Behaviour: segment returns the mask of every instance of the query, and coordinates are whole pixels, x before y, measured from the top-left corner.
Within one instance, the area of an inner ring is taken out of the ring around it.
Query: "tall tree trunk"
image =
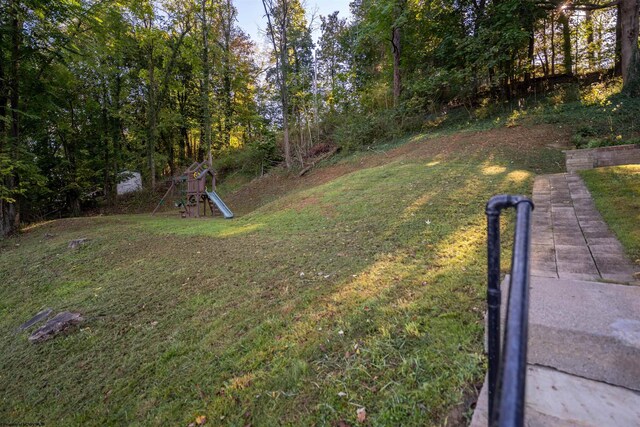
[[[406,6],[407,0],[396,0],[394,6],[394,23],[392,29],[391,40],[393,51],[393,81],[394,79],[393,95],[394,107],[399,105],[402,88],[401,63],[401,56],[402,52],[401,45],[401,29],[399,24],[400,22]]]
[[[184,165],[186,158],[190,158],[189,138],[187,124],[187,103],[188,99],[187,90],[187,85],[183,84],[184,90],[177,94],[178,107],[180,114],[180,141],[179,145],[180,149],[179,156],[179,165]]]
[[[559,21],[562,27],[563,45],[563,58],[564,72],[569,75],[573,75],[573,61],[571,49],[571,36],[568,17],[565,12],[561,12],[559,17]]]
[[[288,59],[286,55],[287,53],[286,26],[283,30],[281,52],[281,97],[283,113],[283,142],[284,146],[285,162],[287,169],[292,168],[292,160],[289,137],[289,124],[288,120],[289,112],[287,77]]]
[[[0,153],[2,153],[5,147],[7,135],[6,134],[6,124],[8,120],[7,115],[7,104],[8,98],[6,81],[5,76],[5,55],[4,51],[5,47],[4,33],[0,31]]]
[[[400,64],[401,60],[401,38],[400,29],[397,25],[392,28],[392,36],[393,66],[393,93],[394,107],[398,107],[400,98],[402,88]]]
[[[621,0],[620,4],[621,8],[620,13],[622,34],[621,43],[621,67],[623,82],[623,90],[634,95],[640,94],[640,61],[638,55],[639,20],[640,8],[640,0]]]
[[[274,10],[273,2],[269,0],[262,0],[263,5],[268,22],[268,30],[273,46],[276,59],[276,68],[280,90],[283,120],[283,139],[285,162],[287,169],[292,168],[292,161],[289,137],[289,122],[288,118],[289,112],[287,78],[288,64],[289,66],[288,55],[287,30],[288,14],[288,0],[283,0],[278,23],[278,29],[280,33],[279,47],[276,41],[275,29],[271,20]]]
[[[480,34],[481,22],[485,14],[486,0],[481,0],[473,2],[474,10],[473,39],[477,40]],[[473,84],[472,93],[472,97],[475,102],[478,96],[479,79],[478,78],[478,65],[473,61],[472,69],[472,73],[473,77],[472,80]]]
[[[11,43],[9,75],[8,74],[9,85],[10,127],[7,151],[9,162],[13,163],[18,161],[18,150],[20,142],[19,122],[20,78],[20,53],[23,25],[20,15],[20,0],[13,0],[9,6]],[[18,231],[19,227],[19,207],[18,200],[11,201],[7,200],[0,200],[0,214],[1,218],[0,225],[0,236],[6,237]],[[10,196],[18,197],[12,194],[19,185],[19,177],[15,172],[11,172],[4,180],[4,185]]]
[[[207,0],[201,0],[202,26],[202,41],[203,45],[202,54],[203,67],[202,84],[202,99],[201,99],[203,138],[204,147],[206,151],[205,156],[211,157],[212,135],[212,123],[210,109],[209,105],[210,101],[209,93],[210,77],[209,52],[208,39],[209,31],[207,19],[207,13],[206,6]]]
[[[113,191],[113,184],[111,178],[111,169],[110,165],[111,161],[111,147],[113,143],[110,130],[110,123],[107,106],[108,106],[107,84],[103,82],[101,86],[102,91],[100,103],[101,105],[101,132],[103,143],[103,195],[108,202],[114,198]]]
[[[152,189],[154,189],[156,185],[155,151],[157,136],[157,120],[156,97],[155,66],[155,61],[153,53],[153,45],[151,45],[150,49],[148,65],[148,76],[149,80],[147,114],[148,127],[147,144],[147,160],[150,176],[150,184]]]
[[[224,127],[222,135],[222,146],[227,148],[230,144],[230,135],[232,128],[233,105],[232,82],[232,64],[231,39],[233,27],[234,11],[230,0],[226,1],[222,28],[223,32],[223,43],[222,41],[223,53],[222,57],[223,59],[223,88],[224,102],[223,106],[224,110]]]
[[[68,182],[74,184],[66,193],[67,201],[71,216],[76,217],[80,215],[80,194],[78,182],[78,143],[79,139],[78,134],[79,127],[75,117],[75,110],[73,102],[69,101],[70,125],[71,129],[69,133],[69,138],[62,138],[63,146],[68,165]]]
[[[189,138],[189,134],[185,132],[184,137],[185,135],[186,149],[186,156],[189,160],[189,162],[193,162],[195,158],[196,154],[194,148],[193,149],[193,144],[190,137]]]
[[[111,119],[111,127],[113,146],[114,150],[112,164],[112,178],[113,187],[112,191],[113,201],[117,195],[117,187],[121,164],[122,152],[121,154],[122,146],[121,142],[122,130],[122,124],[120,116],[121,100],[121,87],[122,81],[120,73],[121,69],[120,63],[117,68],[115,80],[115,86],[112,97],[113,97],[113,110],[115,113]]]
[[[554,76],[555,74],[556,50],[555,47],[555,37],[556,27],[555,12],[551,12],[551,34],[550,39],[551,49],[551,75]]]
[[[622,76],[622,62],[621,58],[622,34],[622,6],[619,2],[616,7],[616,16],[615,39],[615,53],[614,72],[615,76]]]
[[[547,35],[546,31],[547,25],[547,21],[548,20],[544,19],[543,24],[543,60],[541,57],[541,62],[543,66],[544,77],[547,78],[549,77],[549,58],[548,54]]]
[[[535,40],[534,35],[535,37],[534,30],[534,23],[532,20],[529,35],[526,72],[525,71],[524,78],[525,90],[529,90],[531,83],[532,70],[534,66],[534,49],[535,45],[534,44]]]
[[[180,146],[179,160],[181,165],[184,163],[184,159],[190,155],[189,151],[189,144],[188,131],[186,125],[181,124],[180,129],[180,142],[179,146]]]
[[[589,71],[593,71],[596,67],[595,58],[594,33],[594,28],[592,16],[592,12],[588,10],[585,13],[585,25],[587,49],[587,56]]]

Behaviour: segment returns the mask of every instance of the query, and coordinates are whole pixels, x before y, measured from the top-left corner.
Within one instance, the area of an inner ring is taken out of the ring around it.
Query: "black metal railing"
[[[497,195],[490,199],[486,207],[488,231],[487,241],[488,255],[488,289],[487,293],[488,311],[488,352],[489,362],[488,385],[489,426],[514,427],[524,426],[525,387],[527,356],[529,291],[529,272],[531,212],[534,206],[532,201],[523,196]],[[502,210],[511,207],[516,208],[516,221],[509,290],[504,336],[501,343],[500,330],[500,311],[501,301],[500,278],[500,214]]]

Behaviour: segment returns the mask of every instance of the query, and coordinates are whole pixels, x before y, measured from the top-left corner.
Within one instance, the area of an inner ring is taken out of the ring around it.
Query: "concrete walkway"
[[[525,420],[526,426],[640,426],[640,287],[634,275],[634,267],[596,209],[588,190],[578,175],[564,173],[537,177],[534,184],[533,199],[535,203],[532,226],[532,257],[529,320],[528,361]],[[487,390],[485,381],[470,426],[487,426]],[[503,307],[507,306],[508,278],[502,284]]]
[[[532,276],[579,280],[610,281],[620,283],[634,282],[634,267],[624,253],[622,246],[608,228],[596,208],[586,187],[580,177],[575,174],[562,173],[553,175],[546,175],[536,178],[533,191],[533,200],[535,204],[532,229]]]

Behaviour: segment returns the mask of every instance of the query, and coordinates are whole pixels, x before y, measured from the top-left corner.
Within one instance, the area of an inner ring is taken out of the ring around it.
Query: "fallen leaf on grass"
[[[206,416],[201,415],[201,416],[196,417],[196,424],[200,426],[206,424],[207,420]]]
[[[357,421],[361,423],[365,422],[366,420],[366,410],[364,407],[362,408],[357,409]]]

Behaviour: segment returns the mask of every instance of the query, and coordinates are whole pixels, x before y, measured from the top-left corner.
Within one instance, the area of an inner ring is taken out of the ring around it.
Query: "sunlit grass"
[[[482,352],[485,264],[483,204],[495,193],[528,193],[535,173],[557,170],[562,154],[539,145],[524,147],[495,144],[483,149],[462,145],[450,152],[412,153],[338,176],[322,184],[299,187],[252,212],[229,221],[221,219],[180,220],[178,214],[114,216],[55,221],[33,229],[0,245],[0,335],[4,343],[0,358],[1,420],[9,422],[41,422],[51,425],[187,425],[199,415],[206,415],[211,425],[333,425],[342,420],[355,425],[357,408],[365,407],[371,425],[440,425],[484,377],[485,362]],[[87,322],[61,337],[37,346],[27,343],[27,333],[17,333],[15,328],[44,307],[82,312]],[[69,239],[88,237],[88,243],[73,251],[67,248]],[[358,165],[368,157],[362,154],[341,160],[342,164]],[[505,226],[505,248],[512,232]]]
[[[622,166],[592,169],[580,172],[588,187],[594,199],[598,209],[609,226],[623,245],[630,258],[640,267],[640,165],[626,165]]]

